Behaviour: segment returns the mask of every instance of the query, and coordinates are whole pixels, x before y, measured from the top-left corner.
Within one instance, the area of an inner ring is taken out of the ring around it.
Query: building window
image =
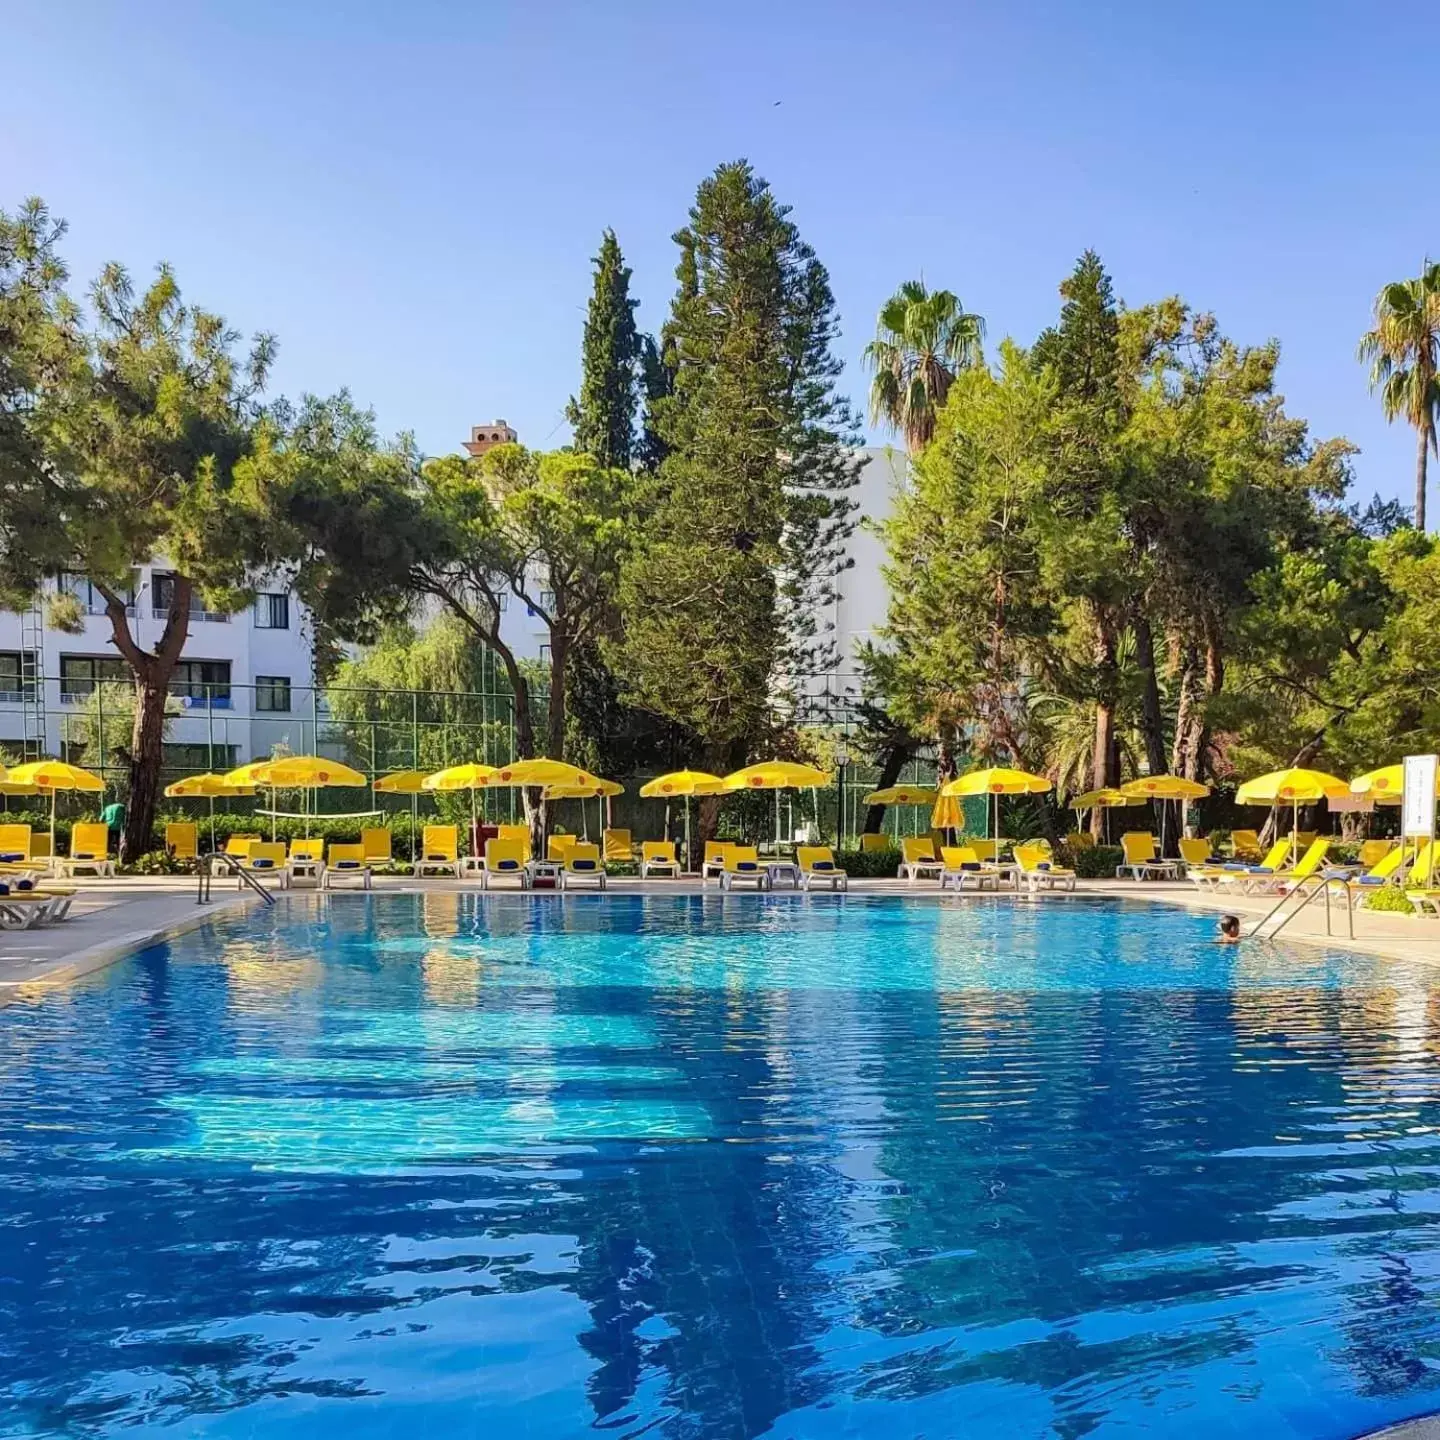
[[[181,660],[176,666],[169,689],[170,694],[193,706],[212,706],[218,708],[228,708],[231,702],[230,684],[231,666],[229,661]]]
[[[99,616],[106,614],[106,600],[99,588],[85,575],[68,572],[57,581],[60,592],[74,597],[83,612],[89,615]],[[138,572],[132,571],[128,584],[113,586],[115,592],[123,602],[126,615],[133,617],[135,613],[135,597],[138,586]]]
[[[551,663],[552,654],[551,645],[547,643],[542,643],[539,647],[539,658],[541,663],[548,665]]]
[[[291,709],[291,683],[289,677],[256,675],[256,712],[283,712],[288,713]]]
[[[285,593],[265,593],[257,595],[255,605],[255,628],[274,629],[282,630],[290,628],[289,608],[289,595]]]
[[[62,703],[78,703],[94,693],[97,684],[110,682],[126,684],[134,682],[127,662],[116,656],[86,656],[61,654],[60,659],[60,698]]]
[[[553,616],[556,607],[555,598],[555,592],[552,590],[542,590],[540,598],[540,604],[542,609]]]
[[[38,672],[35,652],[17,652],[0,652],[0,703],[17,703],[23,700],[33,698],[35,691],[35,679]]]
[[[159,619],[168,619],[174,592],[175,577],[172,572],[152,572],[152,617]],[[198,590],[192,587],[189,611],[190,622],[206,622],[229,623],[230,617],[227,613],[206,611],[202,608],[203,602]]]

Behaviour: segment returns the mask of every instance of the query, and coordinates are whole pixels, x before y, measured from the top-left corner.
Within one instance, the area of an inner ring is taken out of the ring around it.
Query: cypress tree
[[[629,295],[631,270],[626,266],[614,232],[607,228],[594,263],[594,283],[583,336],[582,380],[579,399],[571,398],[566,413],[574,432],[574,449],[591,454],[602,467],[629,469],[632,459],[637,398],[637,365],[641,352],[633,314],[637,304]]]
[[[647,520],[622,572],[623,638],[611,645],[612,661],[634,702],[686,728],[714,767],[737,763],[772,724],[775,701],[796,678],[834,663],[831,637],[816,618],[832,595],[853,507],[845,492],[856,480],[854,413],[833,389],[841,366],[831,351],[837,331],[828,275],[766,184],[744,161],[721,166],[701,184],[687,226],[679,232],[678,288],[662,339],[662,359],[670,362],[674,389],[653,401],[654,426],[667,451],[644,496]]]

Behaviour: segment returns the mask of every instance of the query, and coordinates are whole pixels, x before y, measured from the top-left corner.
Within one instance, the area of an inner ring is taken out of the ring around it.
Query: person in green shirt
[[[120,835],[125,823],[126,807],[123,802],[115,801],[105,806],[100,813],[101,822],[105,824],[109,833],[110,850],[112,854],[116,853]]]

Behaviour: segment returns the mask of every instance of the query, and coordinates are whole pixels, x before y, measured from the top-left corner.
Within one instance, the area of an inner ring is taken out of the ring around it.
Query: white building
[[[323,707],[313,688],[313,643],[308,618],[296,596],[282,585],[262,586],[253,607],[232,616],[192,610],[189,633],[170,688],[179,709],[166,733],[166,767],[221,770],[269,754],[277,743],[303,754],[314,751],[316,709],[323,724]],[[131,672],[115,646],[103,600],[84,577],[72,575],[56,586],[74,596],[81,612],[82,633],[70,634],[45,624],[43,604],[23,614],[0,612],[0,745],[16,753],[64,756],[77,732],[76,719],[103,682],[131,683]],[[168,609],[169,570],[158,561],[134,571],[127,610],[132,635],[148,650],[160,639]]]
[[[855,501],[854,528],[845,545],[845,558],[852,563],[837,576],[837,597],[820,620],[830,626],[838,658],[833,673],[807,681],[804,690],[813,697],[827,693],[836,698],[858,698],[861,691],[860,648],[875,638],[887,615],[890,594],[882,572],[885,555],[884,543],[872,528],[893,514],[895,500],[906,484],[908,458],[903,450],[884,446],[864,448],[856,485],[850,496]]]

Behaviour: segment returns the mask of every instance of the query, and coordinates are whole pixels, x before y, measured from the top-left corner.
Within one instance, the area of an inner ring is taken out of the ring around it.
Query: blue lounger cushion
[[[248,862],[251,869],[263,869],[274,868],[276,862],[269,858],[262,857],[253,859]]]
[[[363,862],[352,859],[341,859],[334,862],[333,868],[340,869],[354,869],[361,868]]]
[[[833,862],[826,860],[820,860],[812,863],[811,870],[815,872],[829,872],[835,870],[835,866]]]

